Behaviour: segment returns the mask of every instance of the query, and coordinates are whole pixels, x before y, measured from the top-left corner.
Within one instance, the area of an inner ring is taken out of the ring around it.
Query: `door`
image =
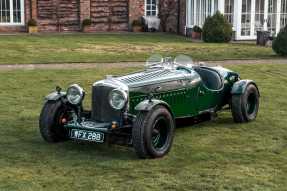
[[[211,90],[207,88],[206,87],[203,83],[198,90],[198,110],[199,113],[207,112],[214,109],[221,101],[220,102],[222,91],[223,90]]]
[[[265,0],[268,1],[268,8],[267,25],[267,30],[272,34],[270,35],[274,35],[276,34],[277,18],[277,2],[278,4],[277,0]]]
[[[197,104],[197,108],[199,113],[204,112],[208,110],[213,109],[219,104],[221,103],[221,96],[223,89],[223,82],[222,78],[218,72],[212,69],[204,67],[199,67],[201,68],[196,68],[195,70],[199,75],[201,79],[201,82],[199,86],[197,94],[198,96]]]
[[[252,7],[254,1],[255,0],[242,0],[241,13],[241,28],[240,35],[241,37],[246,39],[248,38],[252,38],[254,35],[252,31],[252,23],[255,22],[251,20],[255,18],[252,17],[252,8],[254,9],[254,7]]]
[[[272,34],[270,35],[274,35],[279,31],[280,23],[278,16],[278,13],[280,13],[280,0],[242,0],[241,9],[241,15],[239,19],[240,30],[238,31],[239,33],[239,39],[237,40],[251,40],[256,39],[257,35],[257,31],[267,30]],[[240,7],[240,2],[239,5]]]

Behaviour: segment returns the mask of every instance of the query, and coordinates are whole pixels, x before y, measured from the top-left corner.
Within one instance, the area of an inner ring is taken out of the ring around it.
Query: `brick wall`
[[[77,0],[37,0],[37,15],[38,27],[39,31],[44,32],[56,32],[75,31],[79,31],[80,29],[80,10],[79,1]]]
[[[128,29],[128,0],[91,0],[90,9],[90,15],[92,22],[92,31],[127,31]]]
[[[129,0],[129,13],[130,23],[134,20],[138,20],[140,17],[145,15],[145,0]]]
[[[92,22],[91,31],[127,31],[133,21],[138,19],[145,14],[145,0],[25,0],[25,23],[27,23],[30,18],[36,19],[38,23],[38,28],[40,32],[54,32],[77,31],[81,31],[81,24],[84,19],[91,18]],[[185,0],[180,0],[180,19],[176,16],[169,19],[168,23],[167,32],[177,32],[178,28],[178,20],[180,20],[180,32],[184,34],[185,18]],[[0,32],[23,32],[27,30],[25,26],[0,26]],[[177,9],[176,5],[175,9]]]

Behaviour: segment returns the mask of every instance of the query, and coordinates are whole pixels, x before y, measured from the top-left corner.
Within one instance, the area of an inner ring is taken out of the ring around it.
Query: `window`
[[[281,13],[280,24],[280,28],[282,28],[286,26],[287,24],[287,0],[282,0],[281,3]]]
[[[146,16],[157,16],[157,0],[146,0],[145,13]]]
[[[201,26],[204,24],[206,18],[209,16],[213,15],[218,9],[218,0],[189,0],[188,3],[188,25],[192,26],[196,25]]]
[[[198,4],[197,10],[198,16],[197,25],[203,26],[204,23],[206,18],[209,16],[211,16],[216,12],[218,8],[217,1],[207,0],[197,0],[197,6]]]
[[[23,0],[0,0],[0,24],[22,24],[23,20]]]
[[[265,0],[256,0],[255,5],[255,26],[254,35],[257,35],[257,31],[262,31],[264,27],[264,12]]]
[[[276,33],[276,27],[277,11],[277,0],[268,0],[268,16],[267,23],[268,31],[270,31],[272,35]]]
[[[233,19],[234,15],[233,17],[234,9],[234,0],[225,0],[225,6],[224,15],[227,20],[230,24],[233,24]]]
[[[244,36],[250,36],[251,32],[251,1],[249,0],[243,0],[242,3],[242,7],[241,24],[241,35]]]

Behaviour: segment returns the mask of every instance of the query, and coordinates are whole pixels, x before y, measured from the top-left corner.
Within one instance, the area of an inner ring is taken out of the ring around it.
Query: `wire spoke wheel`
[[[166,144],[168,133],[168,125],[165,119],[166,118],[160,117],[155,122],[153,126],[152,140],[153,146],[155,149],[159,150]]]

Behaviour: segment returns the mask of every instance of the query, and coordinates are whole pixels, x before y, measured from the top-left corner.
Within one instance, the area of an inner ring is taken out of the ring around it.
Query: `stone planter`
[[[196,39],[200,40],[201,38],[201,33],[199,32],[192,32],[192,39]]]
[[[82,28],[82,32],[87,33],[93,32],[93,30],[91,26],[85,26]]]
[[[132,28],[133,32],[142,32],[142,26],[133,26]]]
[[[31,34],[39,32],[38,31],[38,27],[36,26],[28,26],[28,33]]]

